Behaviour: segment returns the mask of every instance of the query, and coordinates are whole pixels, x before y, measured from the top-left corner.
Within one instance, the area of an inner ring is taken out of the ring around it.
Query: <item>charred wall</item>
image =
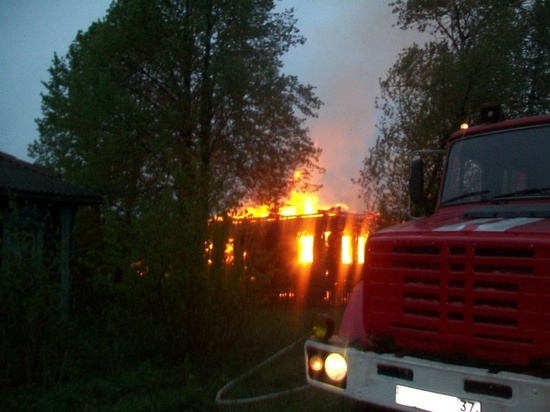
[[[345,304],[353,288],[360,280],[362,265],[361,238],[367,239],[369,219],[365,215],[342,212],[327,211],[311,215],[303,215],[286,217],[278,216],[271,218],[252,218],[233,220],[227,232],[227,241],[231,243],[231,257],[226,257],[225,262],[242,269],[246,280],[259,283],[258,291],[269,301],[286,302],[304,302],[310,304]]]

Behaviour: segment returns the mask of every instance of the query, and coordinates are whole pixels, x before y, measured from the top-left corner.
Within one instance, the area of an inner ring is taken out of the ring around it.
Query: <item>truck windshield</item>
[[[498,200],[510,198],[517,198],[550,197],[550,126],[544,126],[504,131],[470,137],[455,141],[450,148],[447,163],[447,167],[442,187],[440,205],[446,205],[458,203]]]

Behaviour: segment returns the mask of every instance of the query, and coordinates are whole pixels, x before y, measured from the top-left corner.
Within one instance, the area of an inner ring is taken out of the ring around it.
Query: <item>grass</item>
[[[8,394],[1,394],[0,410],[21,411],[185,411],[223,411],[232,412],[255,411],[328,411],[349,410],[351,405],[348,401],[332,394],[308,388],[300,392],[270,400],[236,405],[220,406],[215,403],[216,394],[220,388],[308,333],[310,321],[319,309],[272,305],[255,307],[246,318],[238,341],[221,343],[217,346],[225,348],[219,353],[204,353],[202,359],[187,359],[179,365],[161,366],[146,362],[129,369],[116,372],[103,379],[95,379],[79,382],[66,382],[53,385],[48,388],[33,386],[21,387]],[[233,386],[224,395],[224,399],[240,399],[260,396],[305,385],[303,345],[299,343],[283,355],[262,367]],[[342,309],[322,308],[338,319]]]
[[[254,327],[250,329],[251,335],[248,339],[250,343],[248,354],[238,351],[233,352],[237,358],[242,357],[241,365],[230,369],[239,370],[239,376],[283,349],[287,347],[288,351],[265,365],[243,380],[237,383],[224,394],[224,399],[243,399],[252,398],[300,387],[306,385],[304,368],[303,347],[301,342],[289,348],[289,346],[307,335],[312,317],[320,310],[311,308],[305,309],[289,307],[266,307],[256,313],[252,321]],[[332,394],[312,389],[308,389],[289,395],[284,395],[271,400],[247,403],[234,406],[224,406],[219,409],[229,412],[240,412],[244,410],[257,411],[305,411],[309,410],[326,411],[350,410],[350,403],[346,400]],[[332,314],[335,318],[340,318],[341,310],[330,308],[320,309]]]

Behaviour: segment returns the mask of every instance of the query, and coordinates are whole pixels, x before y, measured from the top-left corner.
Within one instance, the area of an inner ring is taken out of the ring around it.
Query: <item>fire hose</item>
[[[305,337],[302,337],[297,340],[278,352],[253,367],[245,373],[226,384],[218,391],[215,400],[216,404],[220,406],[239,405],[249,404],[259,402],[270,400],[280,397],[300,392],[309,388],[309,385],[304,385],[273,393],[246,398],[230,399],[223,399],[224,394],[233,386],[256,372],[261,368],[287,353],[296,346],[304,342]]]

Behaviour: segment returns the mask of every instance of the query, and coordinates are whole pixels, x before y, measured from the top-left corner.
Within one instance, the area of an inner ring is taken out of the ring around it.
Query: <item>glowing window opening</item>
[[[352,237],[349,235],[344,235],[342,236],[341,247],[341,260],[343,264],[350,264],[353,262],[353,258]]]
[[[357,240],[358,249],[358,255],[357,260],[358,258],[358,264],[364,264],[365,262],[365,249],[368,235],[362,235],[364,236],[359,236]]]
[[[313,263],[313,247],[314,239],[313,235],[309,235],[304,233],[298,235],[298,259],[300,263],[304,264]]]

